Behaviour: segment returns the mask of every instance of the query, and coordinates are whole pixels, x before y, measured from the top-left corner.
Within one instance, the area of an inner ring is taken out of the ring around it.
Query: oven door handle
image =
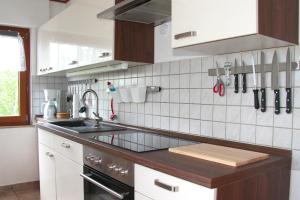
[[[124,199],[124,194],[121,194],[105,186],[100,183],[89,177],[89,174],[80,174],[80,176],[84,178],[87,181],[95,185],[109,193],[114,196],[118,198],[119,199]]]

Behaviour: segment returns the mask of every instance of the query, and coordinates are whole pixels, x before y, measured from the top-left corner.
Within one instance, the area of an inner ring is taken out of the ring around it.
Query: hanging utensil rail
[[[91,84],[99,82],[98,81],[98,79],[83,79],[81,80],[67,81],[68,85],[85,84]]]

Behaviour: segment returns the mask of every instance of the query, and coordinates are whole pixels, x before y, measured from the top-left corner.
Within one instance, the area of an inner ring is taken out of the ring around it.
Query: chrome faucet
[[[93,112],[94,117],[95,115],[94,121],[95,119],[95,123],[94,127],[98,127],[100,126],[100,122],[104,121],[103,120],[103,119],[104,118],[100,117],[99,112],[99,99],[97,94],[94,90],[90,89],[89,89],[85,91],[82,96],[82,103],[83,101],[84,105],[87,105],[85,104],[86,96],[89,92],[90,93],[94,94],[96,98],[96,112]]]

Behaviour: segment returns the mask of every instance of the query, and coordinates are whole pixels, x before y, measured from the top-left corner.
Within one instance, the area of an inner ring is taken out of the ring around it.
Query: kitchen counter
[[[219,188],[232,183],[255,176],[268,171],[291,168],[291,162],[290,151],[283,150],[238,143],[220,140],[201,137],[161,131],[155,130],[150,131],[166,135],[173,135],[177,137],[182,137],[182,139],[187,139],[199,142],[211,143],[214,144],[249,150],[254,150],[270,154],[270,158],[259,162],[236,168],[212,162],[176,154],[172,153],[167,150],[162,150],[142,153],[138,153],[123,149],[110,145],[92,140],[90,137],[100,133],[76,134],[70,131],[56,127],[44,121],[44,122],[37,123],[37,127],[82,144],[97,149],[119,156],[139,164],[168,174],[209,188]],[[130,129],[122,132],[135,131]],[[149,131],[149,129],[143,129],[141,130]]]

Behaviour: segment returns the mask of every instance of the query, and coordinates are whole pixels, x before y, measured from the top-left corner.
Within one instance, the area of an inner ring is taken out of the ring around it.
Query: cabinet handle
[[[53,158],[55,156],[49,152],[45,152],[47,153],[45,154],[51,158]]]
[[[110,53],[108,52],[104,52],[98,57],[100,58],[104,58],[110,56]]]
[[[70,65],[74,65],[78,63],[78,61],[72,61],[72,62],[68,64]]]
[[[62,143],[61,146],[68,149],[72,146],[70,144]]]
[[[188,31],[190,32],[181,33],[174,36],[175,40],[178,40],[186,38],[191,37],[197,36],[197,32],[195,31]]]
[[[160,181],[159,179],[155,179],[154,184],[159,187],[172,192],[177,192],[179,191],[179,187],[177,186],[173,186],[160,182]]]

